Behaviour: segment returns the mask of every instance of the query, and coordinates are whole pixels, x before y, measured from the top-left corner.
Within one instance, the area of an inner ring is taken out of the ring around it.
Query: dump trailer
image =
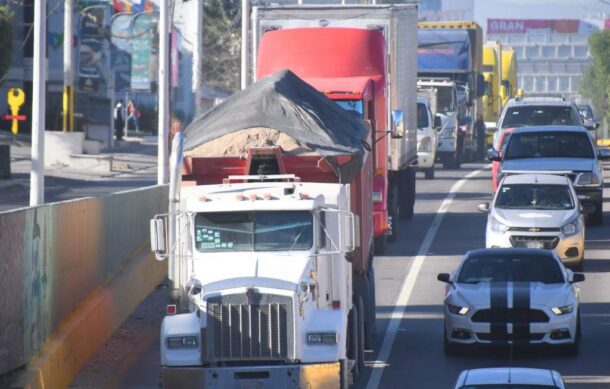
[[[502,77],[500,93],[502,98],[502,108],[507,105],[509,98],[517,96],[517,61],[516,54],[513,48],[504,46],[502,49]]]
[[[355,5],[343,6],[323,5],[309,6],[276,6],[254,7],[252,14],[254,73],[259,78],[285,68],[291,70],[317,89],[372,127],[374,138],[374,222],[375,250],[379,255],[384,252],[387,240],[395,240],[398,234],[397,218],[408,219],[412,218],[415,198],[415,166],[417,162],[416,83],[416,33],[417,7],[413,5]],[[398,131],[391,131],[393,124]]]
[[[375,291],[372,259],[372,155],[369,151],[373,136],[361,122],[290,72],[283,71],[251,85],[197,119],[184,130],[184,148],[181,132],[173,143],[169,212],[151,220],[151,245],[159,259],[168,258],[170,287],[175,299],[161,325],[161,354],[162,376],[165,387],[230,388],[238,387],[319,388],[347,387],[363,368],[365,340],[371,343],[375,330]]]
[[[418,53],[417,57],[418,77],[422,79],[430,79],[449,80],[455,82],[458,88],[458,101],[459,131],[455,131],[451,152],[439,148],[439,158],[448,166],[459,167],[461,163],[484,158],[485,149],[485,127],[482,114],[482,103],[481,98],[484,94],[484,81],[481,73],[482,65],[482,53],[483,45],[481,28],[475,21],[456,21],[454,22],[418,22]]]
[[[487,148],[492,147],[493,139],[499,117],[503,109],[501,92],[502,86],[502,45],[497,41],[487,41],[483,48],[483,59],[482,72],[484,80],[485,92],[482,98],[483,118],[486,129]]]

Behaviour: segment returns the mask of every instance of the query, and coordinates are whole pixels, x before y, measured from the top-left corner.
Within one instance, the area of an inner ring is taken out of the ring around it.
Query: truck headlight
[[[307,333],[307,343],[313,345],[320,344],[324,345],[333,344],[338,344],[338,336],[336,332],[326,332],[322,333]]]
[[[372,199],[373,203],[381,203],[382,201],[382,193],[380,192],[373,192],[372,195]]]
[[[426,153],[430,153],[432,150],[432,145],[431,138],[429,137],[423,137],[419,143],[418,148],[418,152]]]
[[[467,307],[460,306],[454,305],[447,303],[447,307],[450,313],[463,316],[467,314],[469,312],[469,308]]]
[[[172,349],[181,348],[196,348],[198,345],[198,340],[197,336],[191,335],[187,336],[175,336],[166,338],[167,347]]]
[[[567,314],[572,312],[574,307],[573,304],[569,304],[571,305],[567,305],[559,307],[554,307],[551,309],[554,314],[556,315],[560,315]]]
[[[576,234],[578,231],[578,227],[576,221],[575,221],[568,223],[561,228],[562,233],[567,236],[570,236]]]
[[[500,233],[504,233],[508,231],[509,227],[506,225],[497,220],[496,218],[492,217],[490,220],[490,226],[492,231]]]
[[[593,173],[583,173],[579,174],[574,184],[576,186],[598,186],[601,184],[601,180],[599,176],[597,174]]]

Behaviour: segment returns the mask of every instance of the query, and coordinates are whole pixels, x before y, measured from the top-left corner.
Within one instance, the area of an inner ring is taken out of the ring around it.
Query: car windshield
[[[506,184],[501,186],[495,201],[495,207],[503,209],[525,209],[548,210],[568,210],[574,208],[574,203],[568,185],[550,185],[528,184]]]
[[[426,105],[422,103],[418,103],[417,106],[417,128],[420,129],[427,128],[429,125],[428,115],[428,111]]]
[[[550,106],[517,106],[508,108],[503,118],[501,128],[510,128],[528,126],[553,125],[583,125],[571,106]]]
[[[546,385],[539,385],[517,384],[480,384],[478,385],[469,385],[461,386],[460,389],[558,389],[558,386]]]
[[[348,112],[361,119],[364,117],[363,114],[364,110],[363,109],[363,100],[334,100],[336,103]]]
[[[595,158],[589,135],[584,132],[539,132],[513,133],[510,137],[507,144],[504,156],[504,160],[528,158],[582,158],[591,159]]]
[[[467,258],[462,265],[457,282],[462,283],[497,282],[539,282],[547,284],[564,283],[564,279],[560,268],[553,256],[547,255],[519,254],[520,255],[500,254],[491,253],[487,255],[480,255]]]
[[[195,237],[196,249],[201,252],[218,251],[253,251],[306,250],[311,249],[313,242],[313,218],[311,212],[303,211],[279,212],[275,211],[264,211],[259,212],[246,212],[198,213],[195,218]]]

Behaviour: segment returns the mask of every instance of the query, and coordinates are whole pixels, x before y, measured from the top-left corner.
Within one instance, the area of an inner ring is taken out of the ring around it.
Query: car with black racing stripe
[[[584,275],[567,269],[553,251],[539,249],[510,248],[476,249],[467,253],[454,273],[439,273],[437,279],[447,284],[444,302],[444,350],[447,355],[458,355],[465,347],[478,344],[525,346],[540,344],[557,346],[572,355],[577,354],[580,340],[579,282],[584,281]]]

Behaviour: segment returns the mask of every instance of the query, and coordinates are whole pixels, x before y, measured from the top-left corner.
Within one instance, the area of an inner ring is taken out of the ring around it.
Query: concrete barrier
[[[50,204],[0,213],[0,329],[0,375],[27,365],[27,373],[17,386],[36,387],[63,387],[69,384],[73,376],[94,352],[165,275],[165,263],[156,262],[148,252],[148,221],[156,213],[164,212],[167,208],[167,186],[157,186],[100,197]],[[31,373],[39,376],[32,380]]]

